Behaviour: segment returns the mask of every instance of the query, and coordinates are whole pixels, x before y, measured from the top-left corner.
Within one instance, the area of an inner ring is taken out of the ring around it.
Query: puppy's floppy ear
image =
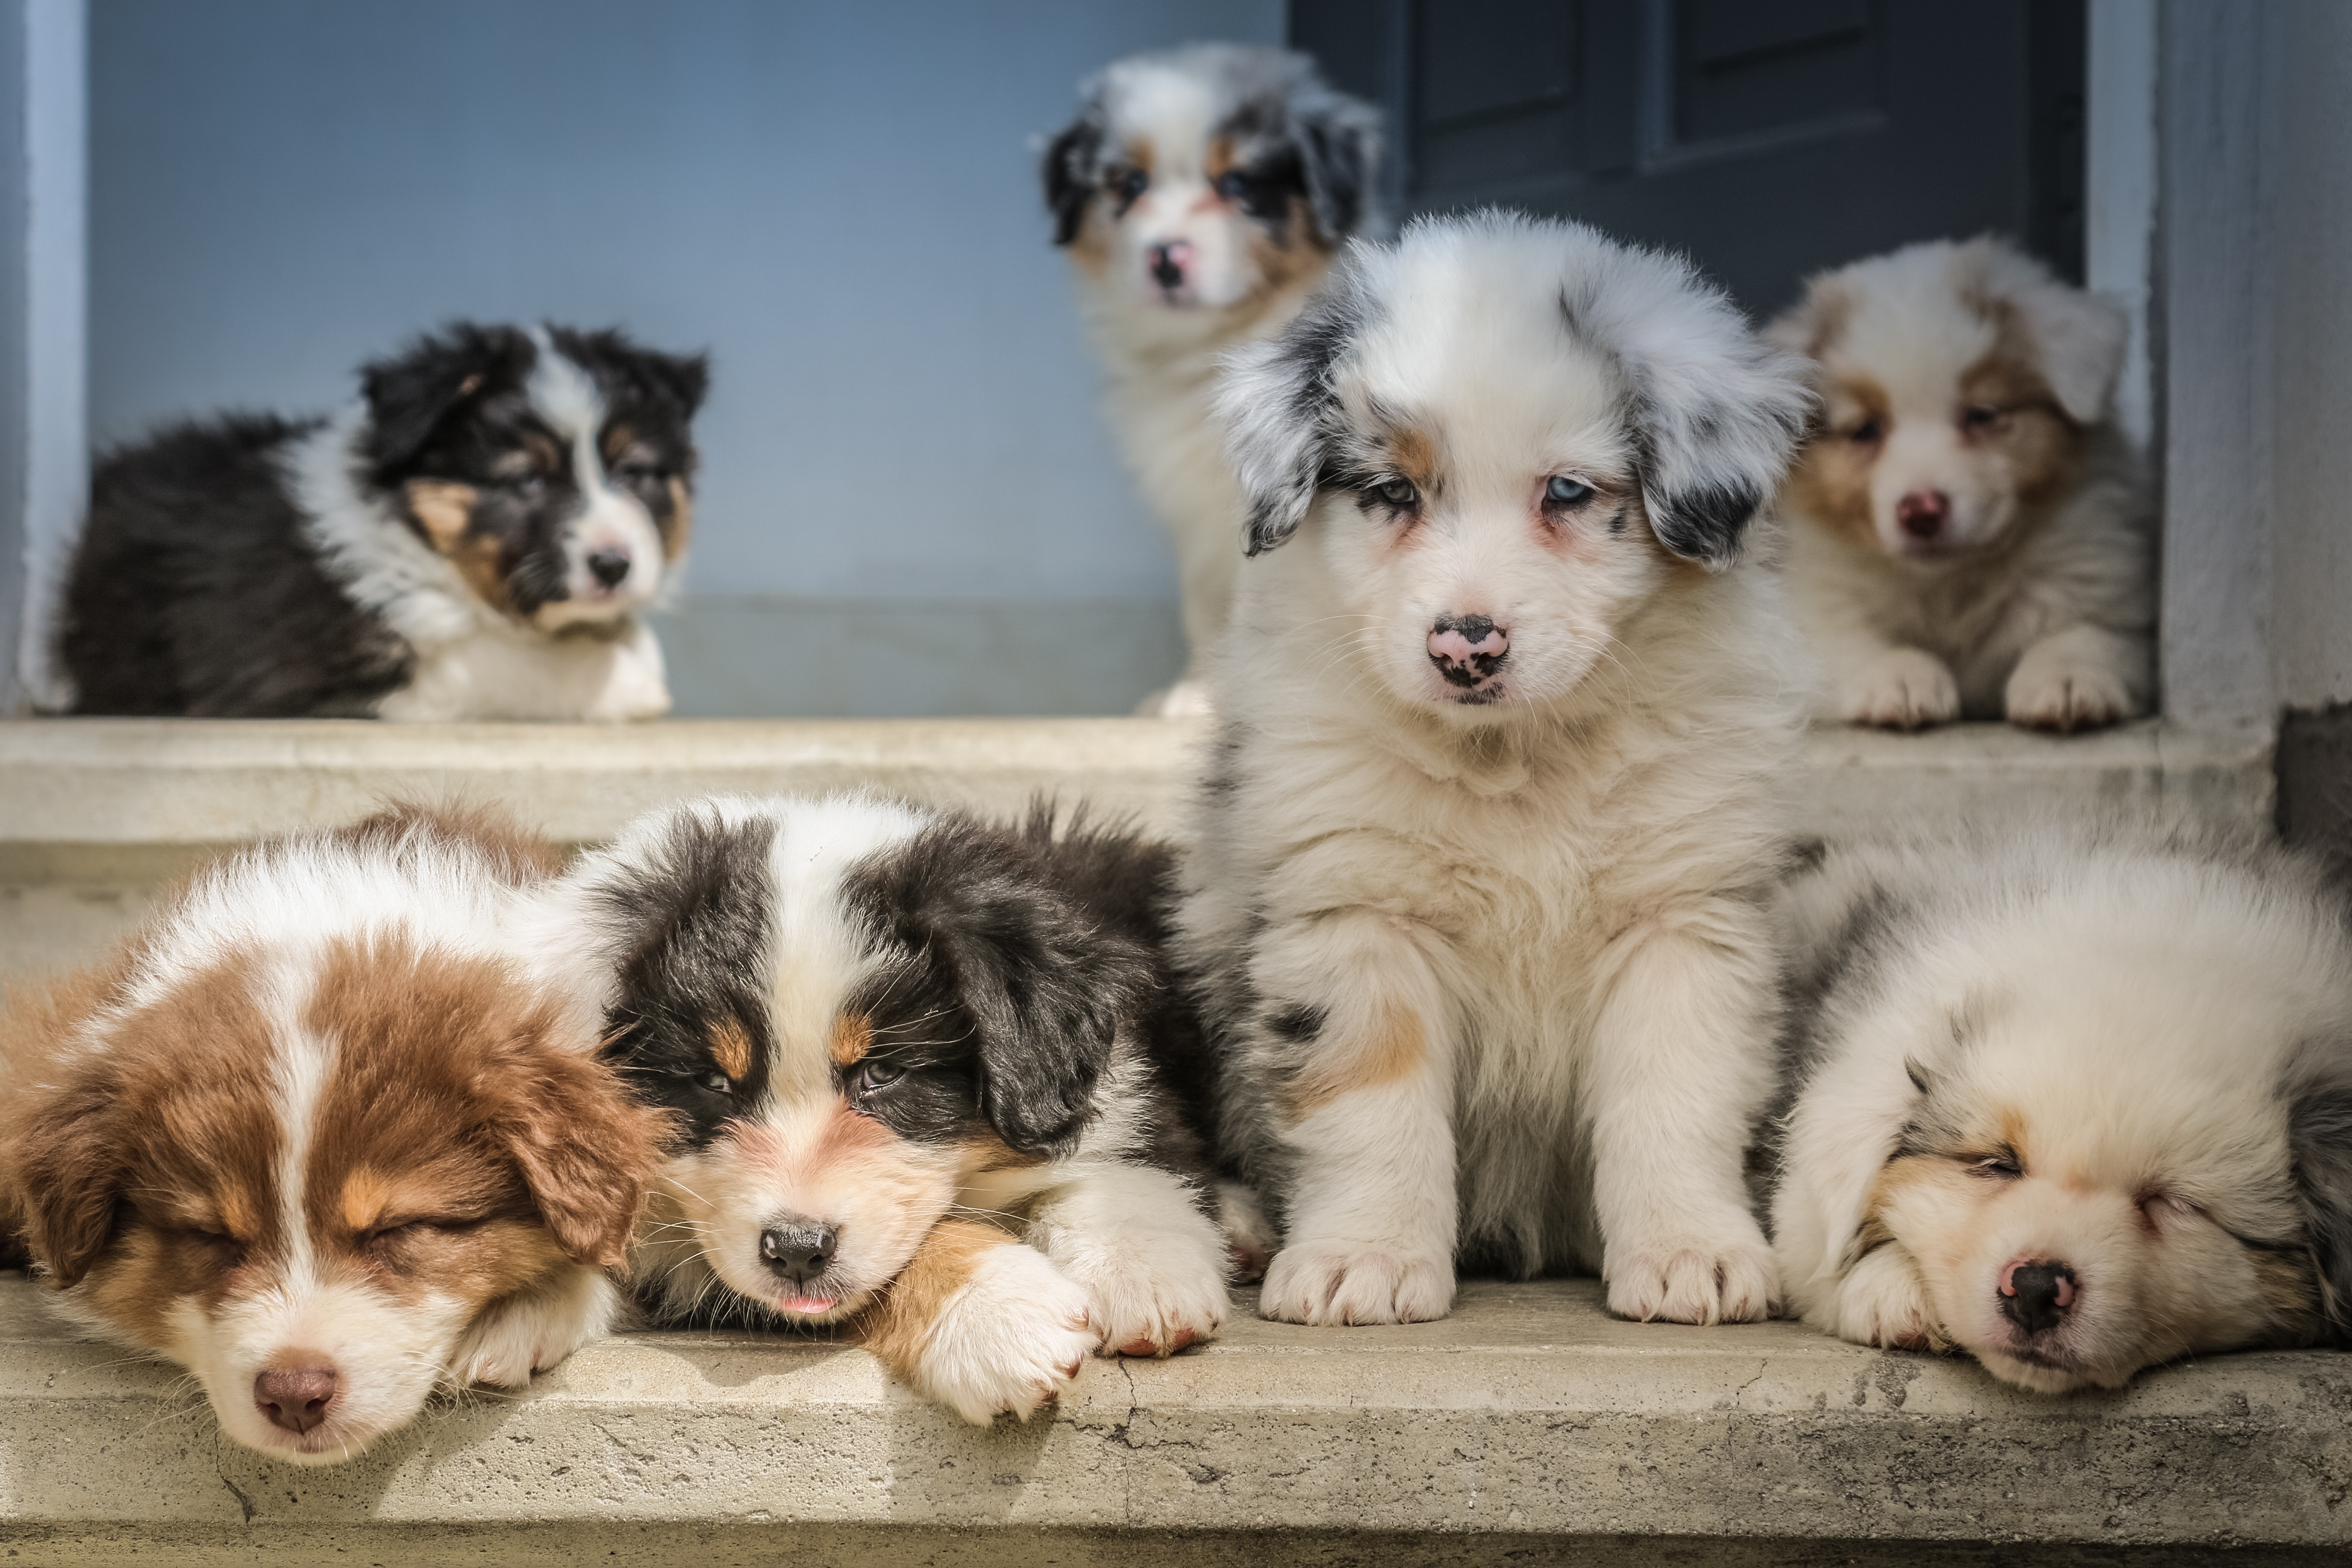
[[[625,1265],[629,1238],[645,1204],[668,1127],[665,1114],[640,1102],[614,1069],[593,1058],[592,1041],[571,1038],[550,1009],[526,1020],[494,1049],[476,1082],[488,1106],[488,1127],[514,1160],[551,1233],[568,1256],[579,1263],[612,1268]]]
[[[1804,297],[1776,318],[1761,331],[1765,342],[1804,360],[1817,361],[1829,344],[1842,334],[1857,300],[1852,282],[1834,272],[1810,279]]]
[[[1226,451],[1246,499],[1244,552],[1252,557],[1288,541],[1305,520],[1318,489],[1341,410],[1332,374],[1366,324],[1368,307],[1356,267],[1364,253],[1359,247],[1343,256],[1324,293],[1311,300],[1277,337],[1243,346],[1226,354],[1215,403],[1226,433]]]
[[[1317,227],[1327,244],[1335,245],[1360,233],[1378,234],[1383,226],[1379,205],[1378,178],[1382,142],[1380,112],[1370,104],[1334,90],[1323,83],[1309,63],[1293,82],[1286,109]]]
[[[127,1172],[117,1089],[102,1058],[77,1067],[60,1089],[34,1094],[10,1119],[15,1146],[7,1152],[6,1197],[0,1209],[15,1208],[31,1257],[46,1266],[51,1283],[63,1289],[80,1282],[111,1238]]]
[[[982,1112],[1007,1144],[1024,1152],[1054,1153],[1068,1147],[1092,1113],[1097,1083],[1109,1060],[1118,1032],[1138,1015],[1150,994],[1152,968],[1141,947],[1100,927],[1045,878],[1037,855],[1011,832],[950,818],[860,873],[861,893],[892,933],[940,968],[972,1025]]]
[[[452,323],[437,334],[420,338],[399,354],[364,365],[360,375],[370,415],[364,455],[381,483],[415,458],[445,419],[471,400],[520,384],[535,361],[537,351],[527,335],[514,327],[461,322]]]
[[[2126,351],[2129,326],[2123,311],[2107,300],[2062,282],[2041,263],[2006,244],[1986,237],[1968,242],[1958,258],[1965,291],[1972,285],[1989,300],[2008,307],[2037,361],[2037,366],[2064,414],[2077,424],[2094,424],[2105,416]]]
[[[1746,527],[1777,486],[1814,405],[1802,363],[1756,338],[1726,295],[1677,257],[1615,246],[1579,225],[1559,300],[1568,332],[1612,354],[1627,380],[1625,415],[1638,456],[1643,505],[1653,531],[1669,552],[1720,571],[1736,561]]]
[[[1054,244],[1066,247],[1074,240],[1083,221],[1086,208],[1099,186],[1099,153],[1105,132],[1104,114],[1097,90],[1089,89],[1087,100],[1076,119],[1051,140],[1042,156],[1040,169],[1045,202],[1055,219]]]
[[[2352,1037],[2309,1043],[2296,1054],[2285,1085],[2294,1181],[2321,1288],[2322,1303],[2331,1342],[2352,1346]]]

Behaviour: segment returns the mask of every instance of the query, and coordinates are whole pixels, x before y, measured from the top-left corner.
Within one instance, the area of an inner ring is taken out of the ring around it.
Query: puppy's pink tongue
[[[831,1309],[835,1303],[831,1300],[811,1296],[794,1296],[782,1299],[778,1304],[779,1310],[814,1314],[821,1313]]]

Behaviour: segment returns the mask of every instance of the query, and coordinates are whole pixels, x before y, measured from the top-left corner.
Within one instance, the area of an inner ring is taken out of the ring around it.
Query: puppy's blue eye
[[[1549,504],[1566,507],[1579,507],[1591,500],[1595,493],[1593,488],[1578,480],[1563,476],[1553,476],[1549,479],[1546,489],[1546,500]]]
[[[1391,479],[1374,487],[1374,493],[1389,506],[1402,510],[1415,505],[1419,498],[1417,489],[1411,482],[1399,479]]]

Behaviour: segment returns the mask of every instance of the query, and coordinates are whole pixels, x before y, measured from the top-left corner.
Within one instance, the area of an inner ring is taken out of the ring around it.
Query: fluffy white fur
[[[1675,259],[1619,247],[1583,226],[1486,216],[1411,226],[1395,247],[1352,246],[1328,290],[1282,339],[1238,354],[1223,399],[1252,510],[1252,543],[1214,694],[1223,720],[1180,922],[1230,1056],[1223,1131],[1284,1233],[1261,1298],[1265,1316],[1307,1323],[1412,1321],[1449,1310],[1457,1258],[1517,1273],[1598,1268],[1621,1315],[1698,1322],[1764,1317],[1777,1292],[1775,1267],[1742,1188],[1742,1150],[1769,1088],[1773,957],[1758,889],[1778,855],[1776,783],[1797,739],[1801,689],[1775,578],[1737,560],[1741,528],[1777,479],[1807,407],[1795,366],[1757,342],[1725,300]],[[1508,658],[1474,688],[1447,679],[1430,651],[1434,617],[1478,614],[1507,629]],[[1583,499],[1553,508],[1553,479]],[[1412,506],[1388,503],[1411,471]]]
[[[2121,313],[1999,241],[1919,244],[1815,278],[1804,300],[1769,329],[1777,342],[1812,359],[1825,414],[1787,492],[1791,595],[1822,670],[1821,711],[1842,720],[1908,730],[1970,716],[2063,731],[2095,727],[2148,711],[2154,690],[2152,510],[2137,458],[2107,416],[2126,340]],[[1902,524],[1906,497],[1944,497],[1949,512],[1942,530],[1924,539]]]
[[[2141,1368],[2196,1352],[2339,1339],[2344,1317],[2346,1174],[2352,1151],[2352,952],[2340,903],[2284,854],[2162,837],[2122,825],[2045,826],[1914,845],[1837,849],[1784,895],[1801,1090],[1785,1125],[1774,1234],[1792,1306],[1811,1324],[1858,1342],[1968,1351],[2002,1380],[2043,1392],[2121,1384]],[[2017,1266],[2067,1269],[2070,1300],[2038,1326],[2021,1312],[2005,1274]]]
[[[1097,1343],[1087,1292],[1035,1249],[1017,1245],[997,1247],[987,1253],[970,1281],[945,1305],[918,1360],[913,1378],[918,1390],[974,1424],[987,1426],[1002,1412],[1024,1419],[1055,1397],[1076,1375]]]

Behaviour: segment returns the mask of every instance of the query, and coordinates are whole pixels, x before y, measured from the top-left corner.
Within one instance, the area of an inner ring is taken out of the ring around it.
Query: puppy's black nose
[[[1184,263],[1189,258],[1191,247],[1187,242],[1178,241],[1149,247],[1147,254],[1149,268],[1155,281],[1164,289],[1174,290],[1184,283]]]
[[[2000,1307],[2003,1314],[2028,1334],[2039,1334],[2057,1326],[2074,1303],[2077,1292],[2075,1274],[2067,1264],[2054,1261],[2024,1261],[2011,1264],[2003,1273],[2000,1289]]]
[[[782,1219],[761,1232],[760,1245],[761,1258],[772,1272],[794,1285],[804,1284],[825,1271],[836,1250],[839,1227],[834,1224],[796,1217]]]
[[[628,576],[631,568],[631,559],[627,551],[615,547],[609,547],[593,552],[586,557],[586,565],[598,583],[608,589],[616,586]]]
[[[1428,656],[1446,681],[1458,686],[1475,686],[1488,679],[1508,656],[1508,634],[1486,615],[1457,616],[1438,615],[1427,639]]]

